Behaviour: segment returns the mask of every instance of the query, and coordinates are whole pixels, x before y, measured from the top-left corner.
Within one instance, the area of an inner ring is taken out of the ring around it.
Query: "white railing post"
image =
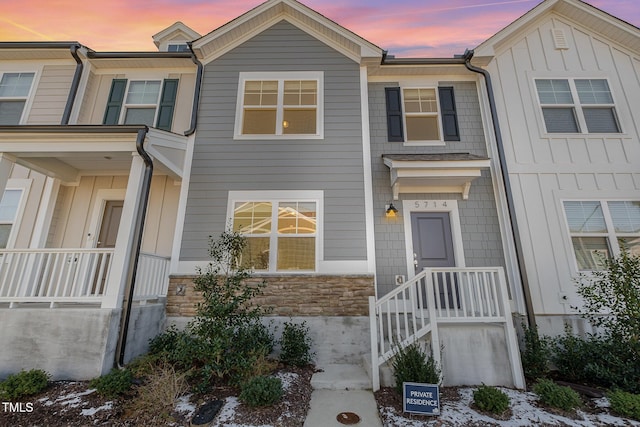
[[[374,392],[380,389],[379,367],[378,352],[377,330],[376,313],[376,300],[374,296],[369,296],[370,335],[371,343],[371,364],[372,386]]]
[[[440,346],[438,332],[436,310],[436,301],[434,296],[435,290],[433,278],[433,271],[429,268],[425,269],[426,274],[425,279],[425,289],[431,329],[432,356],[437,365],[441,368],[441,363]]]

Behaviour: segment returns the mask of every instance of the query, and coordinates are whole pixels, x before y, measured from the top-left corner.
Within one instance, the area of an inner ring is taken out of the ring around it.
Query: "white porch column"
[[[7,153],[0,153],[0,198],[1,198],[7,185],[8,180],[12,171],[12,169],[15,163],[15,158]]]
[[[41,201],[40,209],[39,209],[30,244],[30,248],[44,248],[46,244],[47,239],[60,187],[60,180],[56,178],[47,177],[46,180]]]
[[[102,304],[102,308],[121,308],[123,301],[123,294],[126,287],[127,275],[127,269],[131,262],[132,250],[135,238],[135,222],[140,207],[139,202],[142,192],[142,187],[145,170],[145,165],[143,159],[136,153],[134,152],[128,181],[122,213],[112,260],[110,273],[105,292],[105,298]]]

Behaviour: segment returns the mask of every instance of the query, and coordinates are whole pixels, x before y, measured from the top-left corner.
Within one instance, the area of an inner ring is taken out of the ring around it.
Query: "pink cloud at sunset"
[[[262,0],[237,0],[233,2],[226,0],[114,0],[104,3],[88,1],[80,2],[68,0],[27,0],[20,2],[0,0],[3,12],[0,16],[0,41],[77,41],[97,51],[155,51],[151,36],[177,21],[181,21],[201,34],[207,33],[260,4]],[[375,0],[302,0],[306,5],[396,56],[450,57],[474,47],[538,4],[540,0],[398,0],[394,2]],[[589,0],[589,3],[636,26],[640,24],[640,8],[637,0]]]

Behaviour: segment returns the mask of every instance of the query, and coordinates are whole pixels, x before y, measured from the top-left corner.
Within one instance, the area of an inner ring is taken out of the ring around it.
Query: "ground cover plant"
[[[554,408],[561,409],[565,411],[570,411],[579,407],[583,404],[579,394],[567,386],[561,386],[548,379],[541,379],[533,386],[533,390],[539,397],[542,404]]]
[[[37,369],[33,369],[28,371],[21,371],[18,373],[8,376],[4,381],[0,382],[0,399],[5,400],[10,400],[14,401],[19,400],[25,397],[39,393],[47,387],[49,380],[49,376],[45,371]]]
[[[480,410],[489,412],[493,414],[500,415],[509,409],[510,401],[506,393],[493,386],[487,386],[483,384],[476,389],[473,394],[473,399],[474,403]]]

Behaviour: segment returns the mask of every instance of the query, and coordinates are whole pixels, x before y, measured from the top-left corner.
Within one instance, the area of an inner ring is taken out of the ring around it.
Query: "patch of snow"
[[[196,406],[190,402],[191,393],[179,398],[177,403],[175,407],[176,412],[182,412],[186,413],[187,418],[191,418],[196,410]]]
[[[593,400],[597,408],[610,408],[610,403],[608,399],[609,398],[603,397],[601,398]]]
[[[275,377],[280,379],[282,383],[282,387],[284,391],[287,391],[289,388],[293,383],[299,376],[297,373],[289,372],[280,372],[275,375]]]
[[[113,408],[113,402],[109,401],[110,402],[107,402],[103,405],[97,408],[93,408],[83,409],[82,408],[81,415],[86,416],[92,416],[96,414],[98,412],[102,410],[109,410]]]
[[[442,402],[441,415],[429,421],[405,419],[402,415],[395,414],[393,408],[381,408],[381,416],[388,421],[388,425],[407,427],[434,426],[443,424],[459,426],[464,425],[479,425],[488,424],[506,427],[520,427],[536,425],[553,426],[584,427],[607,425],[620,426],[640,426],[639,422],[623,419],[605,414],[599,414],[591,415],[579,410],[576,413],[578,419],[573,419],[547,412],[534,404],[538,399],[534,393],[520,391],[498,387],[508,395],[511,403],[512,417],[505,421],[495,419],[477,412],[470,407],[473,400],[474,388],[463,388],[459,389],[460,400],[453,402]]]

